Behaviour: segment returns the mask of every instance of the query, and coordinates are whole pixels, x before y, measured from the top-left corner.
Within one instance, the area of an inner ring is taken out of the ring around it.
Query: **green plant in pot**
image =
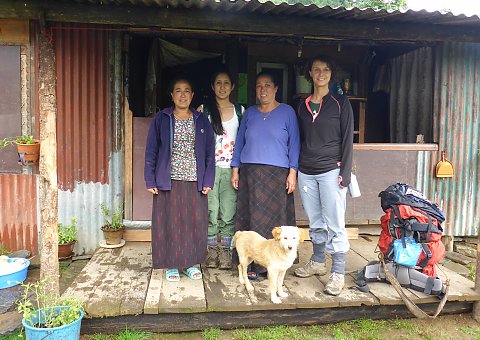
[[[73,249],[77,240],[78,240],[77,236],[78,230],[77,224],[77,220],[74,215],[71,219],[71,224],[66,224],[58,223],[58,255],[60,260],[70,258],[73,254]]]
[[[23,315],[22,324],[25,328],[26,339],[79,339],[80,335],[81,321],[84,315],[82,301],[73,297],[62,297],[48,292],[48,280],[36,282],[22,285],[24,289],[24,293],[21,299],[17,303],[17,311]]]
[[[105,239],[107,245],[117,245],[121,243],[125,227],[123,223],[123,205],[119,205],[111,209],[107,207],[105,203],[101,203],[100,206],[104,219],[104,225],[100,228],[103,232]]]
[[[22,135],[20,136],[8,137],[0,140],[0,148],[4,148],[12,145],[16,145],[19,158],[19,162],[23,165],[27,165],[37,163],[39,159],[40,151],[40,142],[34,138],[30,135]]]

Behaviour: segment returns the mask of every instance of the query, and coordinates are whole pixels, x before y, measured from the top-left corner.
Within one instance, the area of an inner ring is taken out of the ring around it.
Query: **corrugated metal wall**
[[[434,112],[436,118],[434,122],[435,141],[439,143],[439,153],[424,164],[424,170],[428,174],[423,178],[422,189],[440,203],[447,218],[445,225],[446,233],[450,235],[461,236],[476,235],[480,224],[480,197],[479,193],[480,145],[479,137],[480,125],[480,44],[449,43],[437,48],[436,53],[436,62],[434,100]],[[454,177],[450,179],[437,179],[433,176],[436,164],[440,159],[440,150],[446,150],[448,159],[453,163],[455,171]]]
[[[0,174],[0,243],[4,249],[11,251],[23,249],[27,249],[33,254],[38,254],[37,202],[37,187],[35,175],[10,174]]]
[[[55,31],[57,78],[57,167],[59,188],[63,190],[73,190],[75,182],[99,182],[103,184],[108,183],[108,162],[110,150],[109,135],[109,116],[110,110],[108,54],[108,33],[104,31],[96,31],[84,26],[75,26]]]
[[[82,25],[71,25],[67,26],[56,26],[55,32],[57,75],[57,142],[58,148],[59,222],[68,223],[73,215],[77,217],[79,228],[79,238],[75,250],[77,254],[92,253],[98,245],[99,240],[103,239],[100,227],[104,222],[98,205],[104,201],[109,207],[122,200],[122,167],[123,163],[122,150],[112,150],[112,130],[120,112],[111,108],[119,105],[112,100],[113,80],[122,75],[114,76],[114,64],[111,37],[105,30],[96,30],[95,27]]]

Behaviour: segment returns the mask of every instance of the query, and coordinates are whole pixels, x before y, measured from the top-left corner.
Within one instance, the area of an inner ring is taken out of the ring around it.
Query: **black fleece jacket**
[[[340,167],[340,176],[342,176],[342,185],[346,187],[350,183],[352,164],[353,142],[353,134],[354,124],[352,107],[347,97],[329,92],[322,100],[320,104],[319,114],[315,116],[311,110],[309,104],[311,97],[300,103],[298,110],[298,118],[300,131],[301,145],[301,149],[299,163],[299,171],[306,174],[313,175],[324,173]]]

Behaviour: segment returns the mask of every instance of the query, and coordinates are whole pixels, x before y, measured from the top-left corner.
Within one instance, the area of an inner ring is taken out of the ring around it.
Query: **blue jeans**
[[[328,172],[316,175],[308,175],[298,171],[299,190],[301,195],[303,206],[309,219],[310,226],[309,235],[314,245],[314,253],[311,259],[318,262],[318,258],[324,258],[324,254],[315,254],[316,250],[324,248],[328,254],[342,253],[346,253],[350,247],[345,227],[346,196],[347,188],[340,188],[338,183],[339,169],[335,169]]]

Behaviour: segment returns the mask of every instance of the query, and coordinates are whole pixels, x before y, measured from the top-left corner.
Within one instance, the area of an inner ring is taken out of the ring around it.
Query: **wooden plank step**
[[[153,269],[149,284],[144,306],[144,314],[158,314],[159,305],[160,297],[164,274],[164,269]]]
[[[445,282],[448,277],[450,284],[448,301],[480,301],[480,292],[475,292],[474,287],[475,286],[474,282],[464,277],[441,265],[437,271],[437,275]]]
[[[99,249],[64,294],[80,295],[86,291],[85,311],[91,317],[104,317],[142,313],[151,270],[151,248],[149,244],[130,242],[123,247],[115,249]]]
[[[208,268],[202,268],[205,293],[205,297],[207,301],[207,311],[241,311],[252,310],[252,304],[244,286],[240,284],[238,277],[238,271],[230,270],[224,270]]]
[[[159,309],[159,313],[185,313],[206,312],[206,304],[203,280],[191,280],[182,273],[180,273],[181,278],[179,282],[170,282],[164,279],[163,282],[160,296]]]
[[[307,278],[300,278],[293,275],[294,269],[301,265],[296,265],[287,272],[284,281],[284,285],[295,302],[296,308],[324,308],[337,307],[340,305],[338,300],[335,297],[327,295],[323,293],[323,284],[314,276]]]

